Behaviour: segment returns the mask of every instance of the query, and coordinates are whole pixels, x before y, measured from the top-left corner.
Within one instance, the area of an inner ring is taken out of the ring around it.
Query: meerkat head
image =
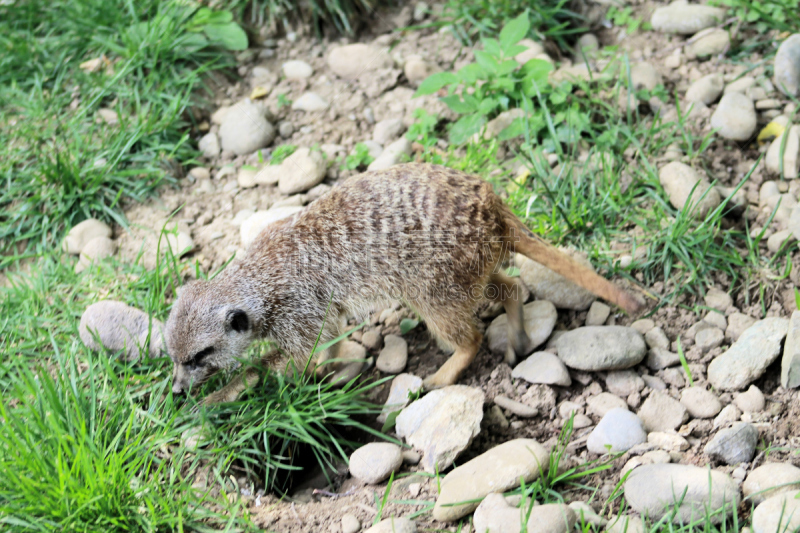
[[[255,336],[253,314],[242,302],[238,302],[234,293],[217,286],[214,282],[198,281],[183,286],[166,324],[166,341],[169,354],[174,364],[173,381],[173,393],[178,394],[198,386],[215,374],[219,370],[232,366],[245,351]]]

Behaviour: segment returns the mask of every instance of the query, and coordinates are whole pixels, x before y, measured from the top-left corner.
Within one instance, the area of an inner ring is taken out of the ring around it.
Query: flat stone
[[[258,211],[252,215],[241,224],[240,231],[243,246],[249,246],[256,238],[261,231],[271,224],[300,212],[304,208],[297,206],[289,206],[285,207],[279,207],[270,209],[266,211]]]
[[[112,238],[112,228],[105,223],[96,219],[91,218],[83,221],[73,226],[67,234],[62,243],[62,250],[71,255],[79,255],[88,242],[98,237]]]
[[[711,511],[710,520],[714,523],[719,523],[739,505],[739,490],[735,481],[722,472],[694,466],[671,463],[644,465],[632,471],[624,485],[625,498],[632,509],[654,521],[660,520],[664,516],[672,512],[678,502],[681,502],[673,519],[673,523],[687,523],[701,519]],[[715,512],[724,509],[724,512]]]
[[[320,151],[303,148],[299,148],[281,163],[280,168],[282,173],[278,184],[279,191],[283,194],[290,195],[306,191],[318,184],[324,179],[327,167],[324,157]]]
[[[442,471],[449,467],[462,451],[466,449],[480,430],[480,423],[483,418],[484,393],[480,389],[459,385],[452,385],[431,392],[402,410],[396,419],[396,433],[414,448],[423,452],[422,467],[428,472]]]
[[[712,458],[730,465],[736,465],[743,462],[747,462],[751,461],[755,453],[755,449],[758,442],[758,431],[753,424],[742,422],[738,422],[730,428],[721,430],[706,444],[704,451],[708,456]]]
[[[291,60],[283,63],[282,68],[283,73],[286,78],[291,80],[304,79],[311,77],[313,73],[313,67],[307,63],[300,60]]]
[[[710,123],[712,128],[718,129],[718,134],[727,140],[745,141],[751,138],[755,132],[757,122],[757,118],[753,101],[744,94],[733,92],[723,95],[716,109],[712,115]]]
[[[791,316],[781,362],[781,385],[787,389],[800,387],[800,311],[794,311]]]
[[[757,505],[770,498],[782,494],[797,492],[800,487],[800,468],[788,463],[767,463],[756,468],[749,473],[742,486],[743,495],[750,503]]]
[[[780,354],[782,342],[789,328],[789,319],[771,317],[759,321],[745,331],[733,345],[725,352],[713,360],[708,367],[708,380],[716,388],[722,390],[741,390],[763,374],[767,368]]]
[[[627,409],[627,403],[622,398],[610,393],[604,392],[594,396],[587,398],[587,408],[590,413],[598,417],[602,418],[609,412],[614,409]]]
[[[524,379],[530,383],[557,385],[566,387],[571,385],[572,382],[567,369],[563,362],[556,356],[549,352],[535,352],[521,363],[514,368],[512,372],[512,377]]]
[[[755,413],[763,411],[766,403],[764,395],[759,388],[752,384],[747,391],[737,395],[734,399],[734,404],[744,412]]]
[[[330,104],[326,100],[316,93],[312,92],[306,92],[293,102],[292,103],[291,108],[294,110],[298,110],[308,112],[314,112],[323,111],[329,108]]]
[[[645,383],[639,374],[632,370],[624,370],[620,371],[612,371],[607,374],[606,379],[606,386],[611,393],[621,397],[626,397],[634,393],[639,392],[645,387]]]
[[[472,500],[480,500],[492,493],[501,493],[519,487],[521,479],[528,483],[536,479],[549,463],[549,452],[533,439],[515,439],[499,445],[456,468],[441,480],[441,489],[433,511],[433,518],[439,521],[448,522],[456,520],[470,513],[478,507],[478,503]]]
[[[800,96],[800,33],[795,33],[783,41],[779,47],[774,60],[774,70],[775,74],[774,78],[775,86],[785,94],[789,96]]]
[[[796,533],[800,527],[800,499],[798,499],[799,492],[795,491],[791,493],[781,494],[771,497],[756,507],[752,515],[752,523],[753,533]]]
[[[104,348],[114,352],[122,352],[122,358],[127,361],[135,361],[148,355],[152,357],[161,357],[165,346],[162,322],[151,318],[145,313],[122,302],[110,300],[103,300],[88,306],[82,315],[79,326],[79,335],[84,345],[93,350],[98,351]]]
[[[524,326],[534,348],[543,344],[551,335],[557,319],[557,311],[554,305],[547,301],[539,300],[523,305]],[[494,319],[486,331],[487,344],[492,353],[500,356],[506,353],[508,342],[508,318],[506,314],[502,314]]]
[[[638,414],[648,431],[666,431],[675,430],[688,420],[688,413],[686,409],[680,402],[661,392],[653,391],[644,402]]]
[[[411,142],[403,136],[386,147],[374,161],[368,166],[368,170],[372,171],[385,169],[395,165],[401,163],[403,159],[411,153]]]
[[[394,64],[386,50],[371,45],[360,43],[355,43],[333,49],[328,56],[327,60],[329,68],[338,76],[347,80],[352,80],[369,75],[376,70],[390,67]]]
[[[384,339],[384,347],[376,360],[376,368],[382,372],[395,374],[401,372],[405,368],[408,358],[408,347],[406,341],[402,337],[395,335],[387,335]]]
[[[615,408],[607,412],[598,424],[590,434],[587,441],[587,449],[593,453],[600,454],[624,452],[636,445],[647,441],[647,436],[641,420],[637,416],[626,409]]]
[[[659,181],[667,194],[672,205],[677,209],[682,210],[689,203],[694,206],[693,216],[699,219],[703,218],[721,203],[721,199],[716,189],[712,188],[710,183],[691,167],[678,161],[672,161],[659,170]]]
[[[687,450],[689,448],[689,444],[687,440],[676,433],[653,431],[648,434],[647,442],[652,444],[664,451],[669,452],[678,452]]]
[[[616,370],[629,368],[641,362],[646,354],[646,348],[644,340],[641,335],[634,329],[621,326],[590,326],[575,329],[564,334],[555,342],[559,357],[568,367],[586,371]]]
[[[505,409],[518,416],[524,418],[530,418],[538,415],[538,409],[532,407],[522,403],[510,399],[503,395],[499,395],[494,398],[495,404],[503,409]]]
[[[653,30],[665,33],[673,33],[687,35],[694,34],[706,28],[716,25],[724,20],[725,10],[700,4],[689,4],[676,2],[667,6],[657,8],[650,19]]]
[[[528,258],[524,258],[523,262],[520,266],[520,278],[531,291],[537,299],[550,301],[558,308],[580,310],[586,310],[596,298],[594,294],[572,282],[559,274]],[[583,256],[576,256],[576,261],[590,268],[593,267]]]
[[[392,381],[389,394],[382,411],[378,418],[379,422],[384,423],[391,412],[400,411],[409,404],[409,394],[414,394],[423,390],[423,381],[420,377],[410,374],[398,374]]]
[[[576,519],[574,511],[568,506],[561,504],[534,505],[528,516],[526,506],[516,507],[510,506],[502,494],[493,493],[486,496],[475,511],[473,519],[475,530],[484,533],[506,533],[523,531],[521,524],[526,523],[524,531],[534,533],[567,533],[573,530]]]
[[[604,324],[608,318],[611,312],[611,307],[599,301],[595,301],[591,305],[587,314],[585,325],[588,326],[599,326]]]
[[[727,50],[730,44],[730,37],[728,31],[718,28],[709,29],[709,30],[684,49],[689,58],[695,57],[706,58],[720,54]]]
[[[417,533],[416,523],[406,518],[398,517],[391,517],[383,520],[377,524],[368,529],[363,533]]]
[[[693,418],[714,418],[722,409],[722,405],[718,397],[712,392],[701,386],[694,386],[682,390],[680,403],[681,402]]]
[[[352,453],[349,459],[349,469],[352,476],[368,484],[380,483],[386,479],[402,465],[402,449],[395,444],[387,442],[383,443],[369,443],[359,448]]]

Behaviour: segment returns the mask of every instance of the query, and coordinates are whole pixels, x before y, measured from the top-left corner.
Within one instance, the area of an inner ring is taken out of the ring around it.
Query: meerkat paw
[[[452,375],[448,372],[441,372],[445,369],[441,369],[434,374],[429,376],[423,380],[423,387],[425,391],[428,391],[437,389],[452,385],[457,381],[457,375]]]
[[[202,403],[207,406],[213,404],[235,402],[243,391],[254,386],[258,383],[259,377],[258,373],[253,369],[249,369],[244,374],[235,378],[225,386],[219,390],[205,397]]]

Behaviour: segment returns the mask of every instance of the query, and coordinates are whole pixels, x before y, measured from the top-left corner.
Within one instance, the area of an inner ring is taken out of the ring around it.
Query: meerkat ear
[[[246,332],[250,330],[250,321],[245,311],[238,309],[228,310],[226,317],[226,321],[228,328],[240,333]]]

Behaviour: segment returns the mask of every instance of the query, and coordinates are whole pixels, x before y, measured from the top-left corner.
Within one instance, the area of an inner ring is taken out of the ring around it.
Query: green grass
[[[330,33],[337,33],[351,35],[374,14],[376,7],[383,3],[376,0],[330,0],[323,2],[316,1],[301,3],[291,0],[214,0],[209,4],[230,10],[237,14],[238,19],[256,29],[266,26],[275,31],[287,31],[298,23],[311,26],[317,36]]]
[[[231,64],[221,47],[239,47],[244,34],[231,22],[200,17],[194,10],[176,1],[147,0],[142,2],[83,0],[79,2],[34,0],[2,4],[0,13],[0,99],[0,245],[0,250],[5,256],[1,266],[52,248],[67,228],[91,216],[123,223],[120,207],[121,201],[146,199],[160,184],[172,181],[180,167],[197,153],[189,144],[190,103],[198,103],[204,72]],[[118,113],[119,125],[106,124],[97,113],[103,107]],[[80,63],[99,58],[106,58],[97,72],[81,70]]]

